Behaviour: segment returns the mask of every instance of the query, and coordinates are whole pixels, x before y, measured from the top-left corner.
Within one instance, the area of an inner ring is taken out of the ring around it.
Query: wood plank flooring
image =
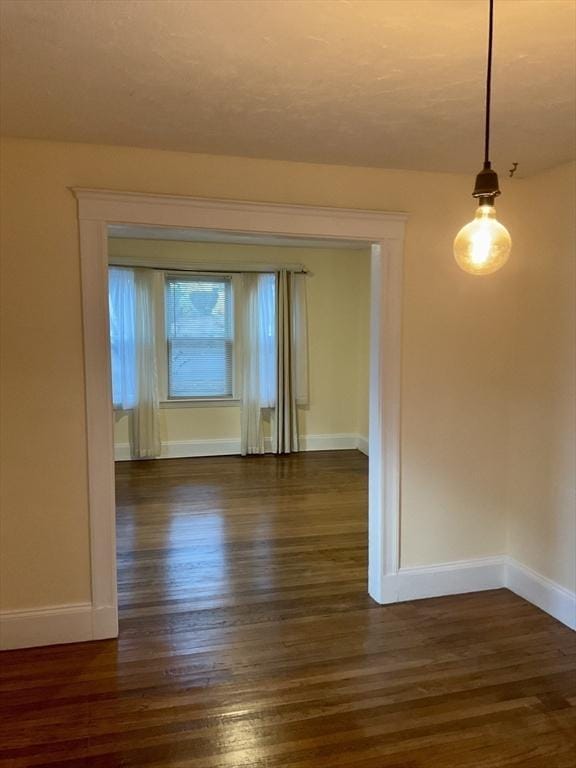
[[[360,452],[306,453],[288,458],[220,458],[122,463],[117,468],[119,589],[121,610],[120,640],[8,652],[0,656],[0,765],[75,768],[337,768],[573,768],[576,764],[576,650],[574,634],[534,607],[504,590],[380,607],[366,593],[367,462]]]

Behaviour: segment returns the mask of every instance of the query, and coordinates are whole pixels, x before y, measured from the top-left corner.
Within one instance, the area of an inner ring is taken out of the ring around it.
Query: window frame
[[[159,294],[156,298],[156,328],[158,357],[157,361],[159,396],[159,404],[161,409],[174,409],[192,407],[240,406],[241,402],[238,384],[238,350],[236,284],[235,275],[230,273],[171,269],[162,271],[162,280],[158,284]],[[169,341],[166,328],[166,295],[168,279],[180,277],[191,279],[197,278],[220,279],[230,281],[230,299],[232,352],[231,356],[232,366],[231,376],[232,382],[232,394],[219,396],[204,396],[170,397],[169,388]]]

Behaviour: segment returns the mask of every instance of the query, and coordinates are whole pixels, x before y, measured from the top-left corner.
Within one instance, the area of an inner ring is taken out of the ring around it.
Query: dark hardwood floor
[[[121,612],[120,640],[8,652],[1,656],[0,766],[227,768],[503,768],[574,768],[576,751],[576,650],[574,634],[544,613],[504,590],[380,607],[366,593],[367,461],[357,452],[306,453],[288,458],[220,458],[122,463],[117,468],[119,589]]]

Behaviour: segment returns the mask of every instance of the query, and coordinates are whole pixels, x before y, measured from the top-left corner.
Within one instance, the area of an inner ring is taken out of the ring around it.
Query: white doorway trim
[[[117,637],[118,627],[115,535],[114,458],[108,323],[107,255],[107,225],[115,224],[187,228],[245,233],[282,235],[309,238],[352,240],[372,247],[371,294],[369,479],[369,554],[368,587],[370,595],[381,604],[398,600],[397,578],[400,560],[400,396],[402,264],[406,214],[359,210],[245,202],[74,188],[79,218],[86,396],[92,609],[92,639]]]

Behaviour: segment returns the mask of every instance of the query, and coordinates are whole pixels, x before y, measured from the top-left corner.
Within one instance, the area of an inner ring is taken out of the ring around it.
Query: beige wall
[[[495,554],[504,549],[507,488],[508,398],[511,336],[508,331],[515,272],[511,268],[481,280],[459,271],[450,255],[454,233],[474,214],[469,192],[474,177],[192,155],[137,149],[7,139],[2,145],[3,393],[4,463],[1,584],[4,609],[25,608],[89,600],[89,561],[78,237],[75,202],[67,187],[78,186],[306,204],[407,211],[411,214],[407,229],[403,307],[402,452],[402,564],[409,566]],[[500,209],[505,222],[519,208],[526,182],[515,180],[507,186]],[[524,256],[517,247],[513,258]]]
[[[109,239],[109,256],[153,259],[160,265],[172,258],[177,263],[186,258],[198,262],[220,262],[228,264],[272,264],[303,263],[310,272],[307,281],[309,340],[309,406],[299,409],[299,427],[301,436],[347,434],[367,436],[368,410],[368,373],[367,356],[369,333],[369,316],[366,310],[370,300],[370,253],[368,249],[358,250],[254,246],[206,243],[120,239]],[[160,415],[162,442],[204,439],[240,439],[240,422],[239,407],[221,407],[195,407],[162,409]],[[128,443],[128,416],[122,416],[115,423],[115,440],[117,444]]]
[[[513,328],[513,355],[511,359],[509,472],[508,505],[509,512],[508,549],[510,555],[545,576],[572,590],[576,590],[576,214],[576,164],[570,164],[533,178],[527,191],[522,221],[515,234],[515,251],[521,255],[514,266],[517,280],[515,301],[511,313]]]

